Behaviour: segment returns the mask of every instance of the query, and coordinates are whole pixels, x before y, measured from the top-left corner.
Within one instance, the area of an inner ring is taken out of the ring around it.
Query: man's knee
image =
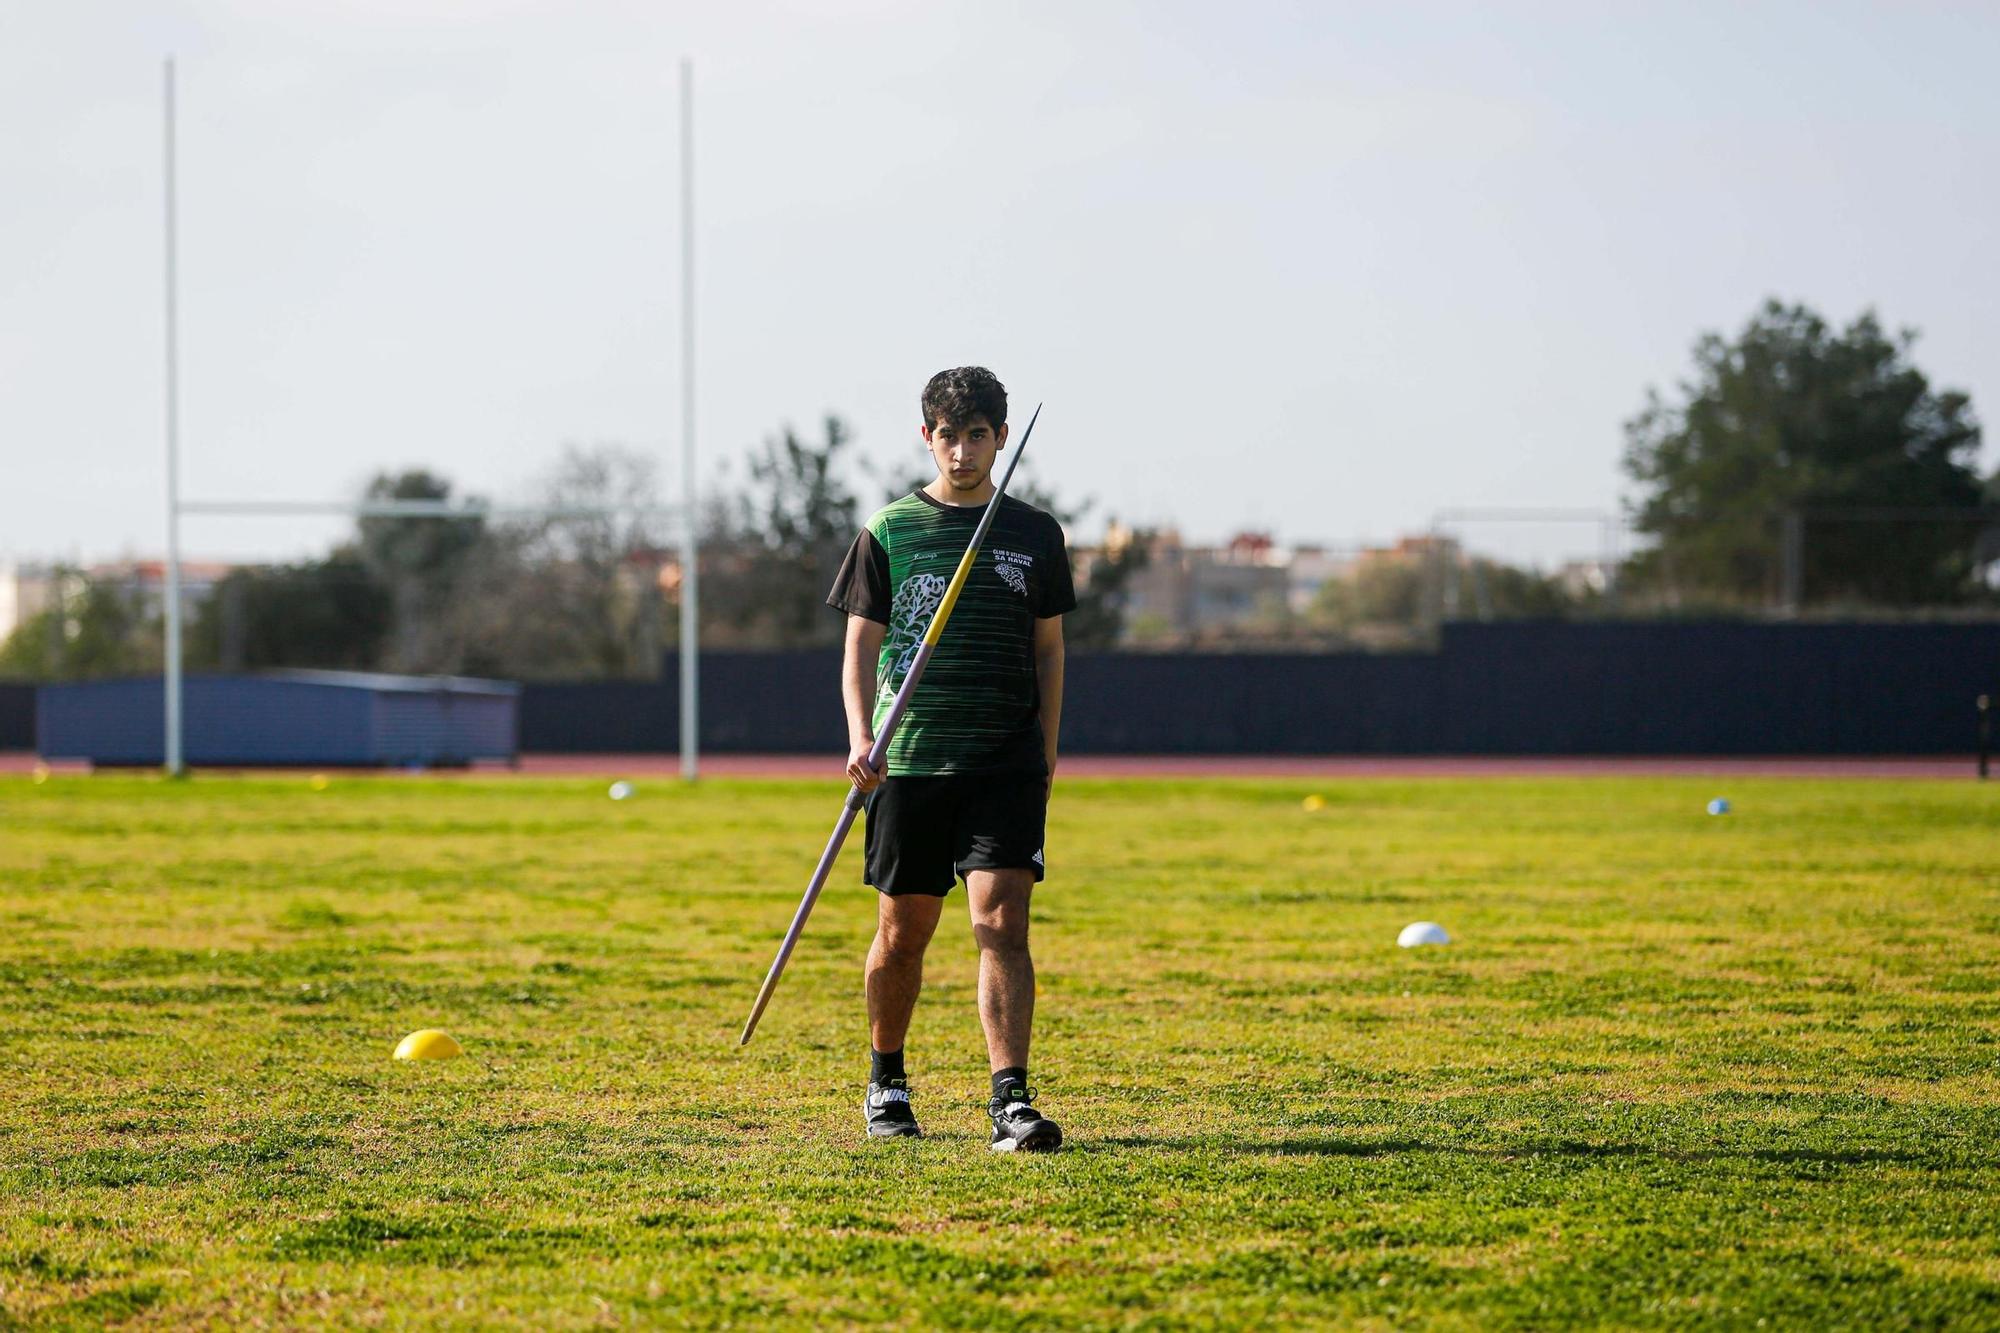
[[[982,951],[1006,954],[1026,953],[1028,947],[1029,925],[1029,896],[1033,878],[1023,875],[1017,879],[1009,876],[980,887],[986,890],[975,895],[972,904],[972,924],[975,940]]]
[[[878,918],[876,949],[886,961],[905,964],[920,962],[935,931],[940,903],[883,898]]]
[[[881,960],[893,965],[906,965],[920,962],[924,956],[929,940],[928,935],[906,930],[898,930],[884,926],[878,930],[876,941],[876,951]]]
[[[1028,954],[1028,927],[1024,913],[1018,920],[1005,916],[975,919],[973,929],[975,941],[982,952],[1005,956],[1019,956]]]

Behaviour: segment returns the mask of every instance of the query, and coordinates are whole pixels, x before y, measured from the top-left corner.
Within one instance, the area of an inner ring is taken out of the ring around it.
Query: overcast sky
[[[970,361],[993,366],[1025,409],[1048,402],[1025,472],[1107,513],[1212,540],[1247,526],[1338,544],[1395,537],[1449,506],[1615,506],[1622,420],[1684,373],[1698,332],[1737,329],[1767,295],[1805,301],[1843,325],[1866,307],[1923,333],[1916,357],[1938,385],[1967,389],[1990,419],[2000,398],[2000,5],[1894,3],[987,3],[618,4],[531,0],[0,0],[0,556],[87,558],[162,550],[160,60],[178,55],[181,87],[185,494],[192,498],[343,498],[377,469],[430,466],[476,494],[517,499],[566,442],[621,441],[660,455],[673,499],[679,478],[677,61],[696,63],[699,448],[707,480],[781,426],[841,414],[872,459],[918,461],[916,394],[933,370]],[[193,555],[299,554],[325,545],[328,526],[193,518],[183,540]],[[1542,534],[1545,551],[1596,544],[1586,528]]]

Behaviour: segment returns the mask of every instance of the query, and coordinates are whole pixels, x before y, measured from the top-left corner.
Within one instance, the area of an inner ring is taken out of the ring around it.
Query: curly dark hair
[[[983,417],[996,432],[1007,421],[1007,394],[1004,386],[991,371],[983,367],[969,366],[941,371],[930,379],[920,399],[925,427],[934,427],[941,421],[961,430],[975,417]]]

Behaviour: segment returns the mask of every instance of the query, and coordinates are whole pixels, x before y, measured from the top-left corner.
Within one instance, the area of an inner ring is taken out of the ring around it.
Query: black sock
[[[1025,1092],[1027,1085],[1027,1067],[1010,1067],[992,1073],[992,1096],[994,1101],[1014,1100],[1013,1095],[1015,1088]]]
[[[906,1079],[902,1048],[892,1052],[875,1051],[871,1049],[871,1082],[881,1084],[897,1079]]]

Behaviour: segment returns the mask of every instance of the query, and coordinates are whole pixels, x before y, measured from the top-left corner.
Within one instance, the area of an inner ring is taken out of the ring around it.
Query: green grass
[[[928,1140],[870,1146],[856,1137],[865,1052],[858,965],[874,912],[850,847],[754,1045],[732,1043],[839,801],[827,784],[656,781],[615,805],[597,782],[340,778],[315,793],[304,778],[0,781],[0,1325],[817,1325],[895,1320],[908,1327],[1575,1326],[2000,1326],[2000,790],[1956,783],[1735,781],[1729,818],[1702,814],[1713,784],[1675,780],[1061,783],[1035,928],[1042,989],[1035,1078],[1074,1145],[1059,1156],[1013,1160],[984,1150],[984,1068],[961,891],[936,944],[910,1055]],[[428,1025],[453,1031],[472,1058],[418,1066],[388,1059],[402,1034]],[[1454,931],[1447,950],[1398,951],[1396,930],[1426,917]]]

